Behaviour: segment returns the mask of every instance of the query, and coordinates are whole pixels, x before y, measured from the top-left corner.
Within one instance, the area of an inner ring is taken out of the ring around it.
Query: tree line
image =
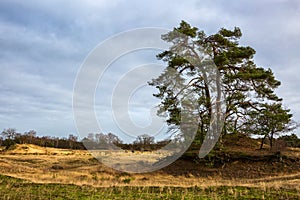
[[[48,147],[68,149],[78,150],[95,149],[113,149],[120,148],[124,150],[133,151],[152,151],[160,149],[169,144],[172,140],[167,139],[159,141],[155,141],[155,138],[146,134],[139,135],[133,142],[129,143],[125,143],[116,135],[112,133],[105,134],[103,133],[90,133],[80,141],[77,136],[71,134],[67,137],[61,137],[63,138],[48,136],[37,136],[36,131],[32,130],[23,133],[19,133],[13,128],[9,128],[3,130],[0,135],[0,146],[5,146],[7,149],[12,146],[16,144],[32,144],[37,145],[43,147]],[[272,139],[285,147],[289,147],[300,148],[300,138],[295,134],[279,136],[277,139]]]
[[[37,145],[43,147],[49,147],[58,148],[79,150],[94,149],[113,149],[120,148],[125,150],[136,151],[150,151],[159,149],[163,147],[169,143],[169,140],[155,141],[155,138],[146,134],[139,135],[132,143],[125,143],[116,135],[112,133],[105,134],[103,133],[90,133],[80,141],[77,136],[71,134],[67,137],[61,137],[63,138],[48,136],[37,136],[36,131],[32,130],[22,133],[17,132],[15,128],[9,128],[3,130],[0,135],[0,146],[5,146],[7,149],[12,146],[16,144],[32,144]]]
[[[69,135],[68,138],[63,137],[63,138],[56,137],[50,136],[37,136],[37,135],[36,131],[32,130],[22,133],[17,132],[15,128],[7,128],[9,129],[5,129],[1,132],[0,139],[0,146],[6,146],[6,148],[8,148],[16,144],[32,144],[37,145],[43,147],[64,148],[65,149],[85,149],[85,148],[82,142],[78,141],[78,137],[72,134]]]

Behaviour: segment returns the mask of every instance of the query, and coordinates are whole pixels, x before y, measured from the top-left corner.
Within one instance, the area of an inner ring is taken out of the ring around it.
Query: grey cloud
[[[300,121],[300,108],[298,104],[300,98],[298,70],[300,40],[298,36],[300,32],[299,17],[300,2],[295,0],[241,1],[237,0],[229,1],[212,1],[208,0],[200,1],[153,1],[146,3],[142,1],[127,1],[123,0],[113,1],[104,0],[96,1],[89,0],[84,2],[67,0],[39,1],[2,0],[0,4],[0,112],[0,128],[14,127],[24,129],[37,127],[38,131],[45,133],[63,134],[74,130],[72,115],[72,98],[73,84],[80,66],[87,54],[100,42],[112,35],[130,29],[140,27],[161,27],[170,29],[175,26],[183,19],[204,30],[209,34],[215,32],[221,27],[232,28],[237,25],[243,30],[242,44],[252,46],[257,52],[255,59],[259,66],[270,67],[283,84],[277,93],[284,98],[284,102],[295,114],[295,119]],[[101,110],[98,117],[108,128],[112,125],[105,121],[109,108],[109,97],[113,88],[112,84],[116,83],[122,74],[133,66],[155,59],[149,56],[133,56],[127,55],[112,64],[112,70],[108,70],[96,93],[96,107]],[[133,104],[138,106],[136,110],[132,110],[133,114],[138,116],[138,112],[144,112],[143,107],[139,102],[145,94],[141,93]],[[118,131],[115,126],[112,131]],[[65,119],[64,123],[59,122]]]

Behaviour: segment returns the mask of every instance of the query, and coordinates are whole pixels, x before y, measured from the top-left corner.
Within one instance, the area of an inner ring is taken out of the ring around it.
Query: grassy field
[[[151,173],[131,174],[114,170],[103,165],[86,151],[81,151],[47,148],[40,147],[33,145],[17,145],[15,149],[0,153],[0,189],[0,199],[300,199],[300,170],[299,149],[288,150],[282,154],[283,159],[279,161],[275,160],[265,161],[256,156],[257,152],[245,150],[241,153],[231,147],[231,151],[237,151],[234,155],[239,155],[241,160],[233,160],[221,166],[215,166],[183,160],[179,160],[163,169]],[[250,156],[259,160],[253,161],[246,160]],[[117,156],[122,156],[119,151]],[[128,156],[128,152],[123,154]],[[266,150],[265,155],[269,154]]]
[[[238,186],[234,187],[226,186],[201,188],[196,186],[187,188],[179,187],[150,187],[135,187],[131,186],[115,187],[103,187],[81,186],[62,184],[38,184],[6,176],[0,175],[0,199],[80,199],[142,199],[140,200],[149,199],[228,199],[299,199],[300,197],[296,189],[278,189],[270,188],[266,190],[262,190],[261,188],[249,187],[242,187]]]

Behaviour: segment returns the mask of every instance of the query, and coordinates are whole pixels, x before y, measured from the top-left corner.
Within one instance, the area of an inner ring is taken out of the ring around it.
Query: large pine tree
[[[215,34],[207,36],[203,31],[199,31],[198,28],[190,26],[187,22],[182,21],[179,27],[175,28],[170,32],[162,36],[163,40],[171,44],[171,48],[161,53],[157,57],[167,63],[167,68],[160,76],[152,80],[149,84],[157,88],[158,92],[155,96],[161,99],[159,114],[166,113],[168,117],[167,122],[172,127],[179,128],[183,109],[180,97],[191,93],[198,104],[195,109],[198,117],[198,130],[194,141],[194,145],[200,145],[207,135],[211,124],[212,110],[214,103],[220,101],[220,90],[224,96],[224,102],[225,108],[221,110],[224,114],[224,125],[222,129],[222,135],[238,133],[254,134],[273,137],[274,130],[279,131],[283,131],[285,126],[290,123],[292,115],[286,110],[282,108],[282,99],[277,96],[274,91],[281,83],[275,79],[272,70],[257,66],[254,61],[255,50],[248,46],[242,46],[238,43],[242,35],[241,30],[237,27],[232,30],[228,30],[223,28]],[[217,72],[215,73],[205,66],[210,65],[209,61],[213,62]],[[213,75],[216,82],[211,88],[211,80],[209,77]],[[217,92],[216,99],[212,97],[212,88]],[[264,118],[269,119],[266,123],[260,120]],[[280,120],[280,125],[275,122]],[[269,130],[264,130],[267,125]],[[172,70],[176,72],[172,74]],[[219,107],[216,111],[220,111]]]

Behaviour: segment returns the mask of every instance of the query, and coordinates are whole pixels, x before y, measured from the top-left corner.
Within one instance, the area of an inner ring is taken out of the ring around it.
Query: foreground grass
[[[176,187],[132,187],[132,186],[104,188],[99,188],[88,186],[81,186],[61,184],[41,184],[33,183],[19,179],[6,176],[0,174],[0,199],[80,199],[138,199],[299,199],[300,197],[296,189],[274,189],[270,188],[264,190],[259,188],[243,187],[232,187],[228,186],[203,188],[197,187],[184,188]]]

